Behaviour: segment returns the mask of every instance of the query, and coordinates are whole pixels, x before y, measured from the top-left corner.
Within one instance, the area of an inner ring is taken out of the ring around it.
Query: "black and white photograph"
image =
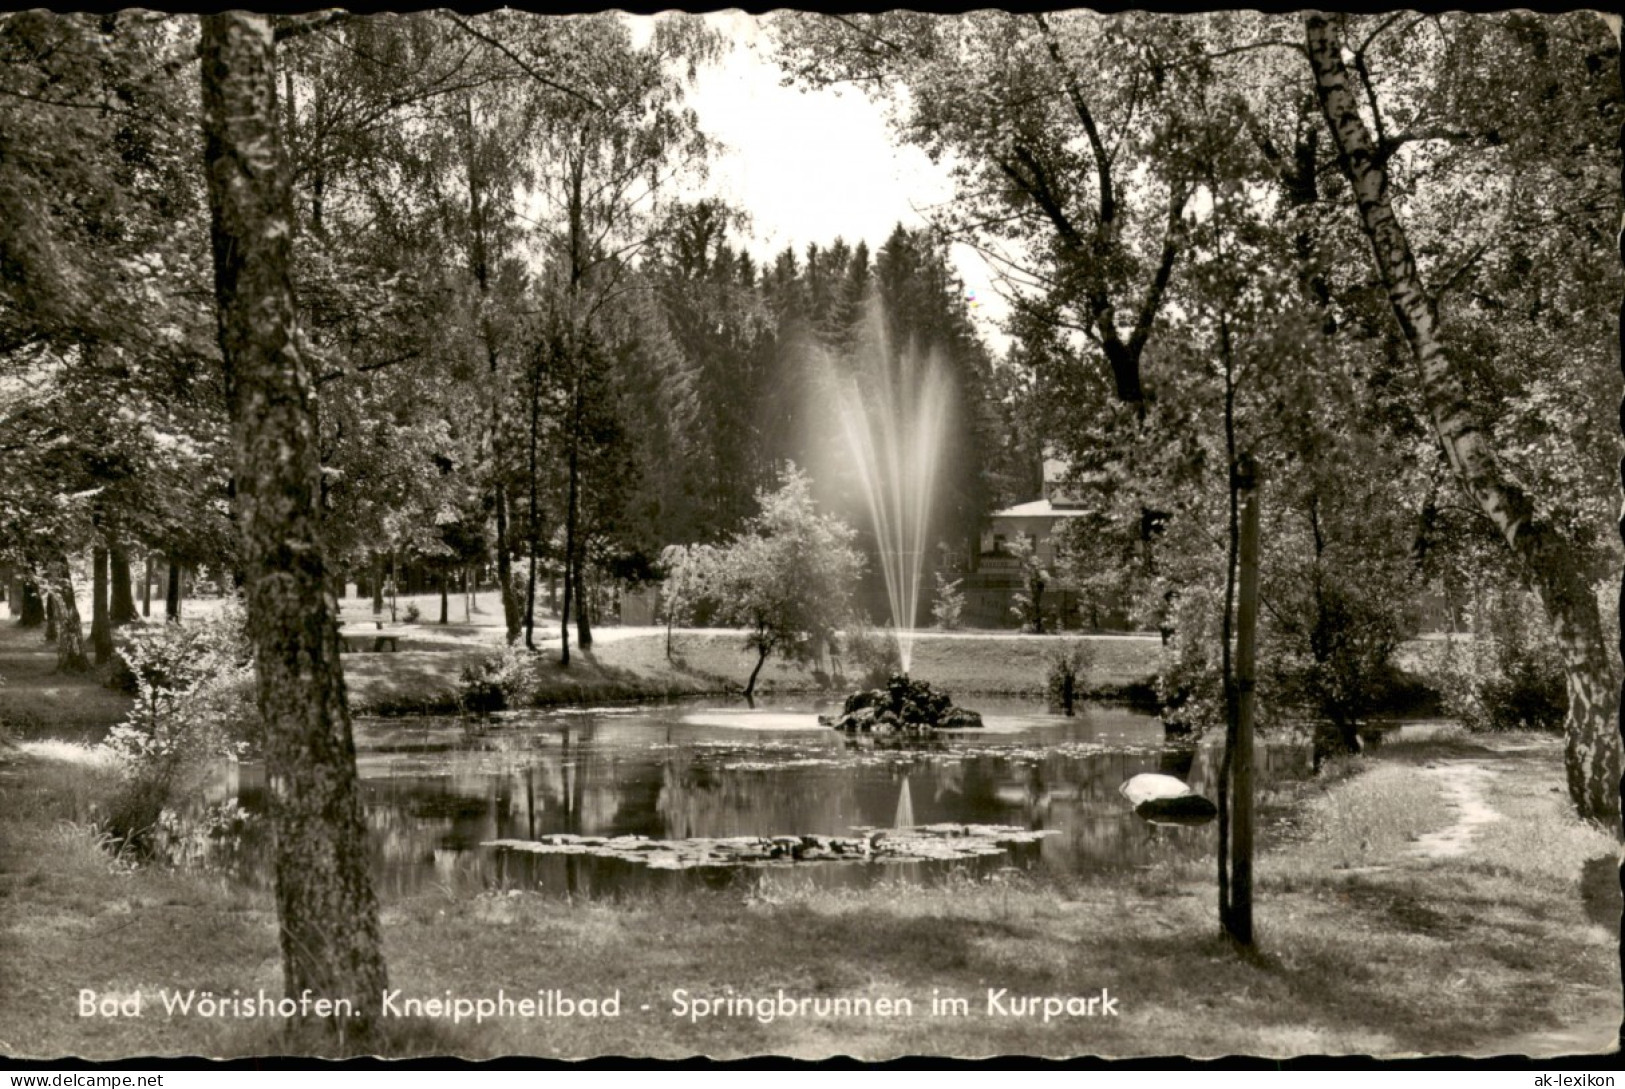
[[[204,1059],[830,1060],[1438,1058],[1612,1069],[1622,1037],[1621,660],[1625,109],[1619,17],[1592,12],[594,11],[179,11],[0,11],[0,1066]]]

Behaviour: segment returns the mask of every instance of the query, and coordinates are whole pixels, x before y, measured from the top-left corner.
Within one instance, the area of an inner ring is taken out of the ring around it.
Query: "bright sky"
[[[749,247],[755,257],[766,261],[788,245],[803,253],[809,243],[827,244],[839,235],[852,244],[861,239],[877,250],[898,222],[918,228],[932,206],[952,198],[953,187],[945,169],[932,163],[919,148],[894,144],[882,106],[854,90],[802,91],[780,85],[781,72],[770,60],[770,41],[757,18],[738,11],[711,13],[704,18],[732,44],[718,65],[702,70],[689,97],[704,130],[725,146],[711,165],[710,190],[743,208],[751,216]],[[995,290],[992,270],[971,248],[957,244],[950,253],[966,288],[966,304],[985,339],[996,352],[1008,343],[997,328],[1009,310]]]

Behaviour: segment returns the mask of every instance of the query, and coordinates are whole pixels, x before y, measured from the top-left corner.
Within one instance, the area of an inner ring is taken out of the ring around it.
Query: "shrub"
[[[1044,614],[1043,596],[1046,587],[1053,578],[1037,552],[1035,539],[1020,533],[1008,547],[1010,552],[1020,563],[1021,587],[1012,594],[1011,615],[1020,623],[1022,630],[1042,634],[1044,630]]]
[[[488,713],[528,706],[536,699],[539,688],[533,655],[521,647],[510,645],[462,667],[459,691],[459,704],[465,712]]]
[[[1172,600],[1169,623],[1173,632],[1163,648],[1156,684],[1156,691],[1164,722],[1172,729],[1186,731],[1198,730],[1225,723],[1225,713],[1221,666],[1214,653],[1219,644],[1220,616],[1223,604],[1221,593],[1197,585],[1187,589]]]
[[[857,682],[860,688],[869,689],[884,688],[893,676],[901,673],[901,658],[894,632],[889,628],[876,630],[863,625],[854,625],[844,636],[844,658],[852,662],[859,671]]]
[[[241,605],[230,601],[214,618],[185,624],[166,624],[127,632],[117,648],[136,698],[126,719],[112,729],[102,745],[121,769],[122,785],[110,803],[103,829],[120,849],[149,854],[159,822],[181,783],[209,760],[247,756],[258,747],[259,719],[254,697],[253,669]]]
[[[416,603],[409,603],[405,609],[403,615],[405,623],[414,624],[419,622],[421,618],[421,611]]]
[[[1561,731],[1567,713],[1567,693],[1561,654],[1554,638],[1539,620],[1540,612],[1523,593],[1491,595],[1481,613],[1468,617],[1473,634],[1466,639],[1449,638],[1430,678],[1441,693],[1446,712],[1472,730],[1528,729]]]
[[[239,854],[257,819],[255,815],[243,809],[235,798],[205,806],[195,815],[184,819],[173,809],[164,809],[158,818],[152,839],[152,850],[174,864],[185,866],[201,866],[217,863],[223,855],[228,857]]]
[[[936,589],[932,607],[932,614],[938,628],[945,630],[955,630],[960,627],[966,600],[962,587],[962,579],[948,580],[938,571],[935,576]]]
[[[1047,687],[1048,699],[1052,709],[1059,710],[1067,715],[1073,714],[1075,703],[1082,698],[1084,675],[1092,661],[1092,650],[1087,644],[1079,640],[1068,640],[1048,653]]]

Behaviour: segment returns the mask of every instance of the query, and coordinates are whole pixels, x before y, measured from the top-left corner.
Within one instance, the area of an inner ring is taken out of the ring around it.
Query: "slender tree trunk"
[[[57,643],[59,635],[59,627],[58,618],[59,608],[57,595],[52,591],[47,589],[45,597],[45,605],[46,619],[44,633],[44,639],[47,644]]]
[[[532,360],[529,388],[528,475],[527,575],[524,617],[525,640],[527,648],[535,650],[534,625],[536,590],[536,569],[540,535],[538,512],[538,444],[540,425],[540,364]]]
[[[471,269],[478,293],[477,325],[485,345],[492,392],[490,424],[485,440],[493,487],[496,525],[495,542],[498,587],[504,614],[506,640],[510,644],[517,642],[521,629],[521,611],[512,583],[506,486],[503,480],[497,448],[502,399],[499,392],[500,352],[490,312],[489,287],[491,264],[486,226],[486,195],[478,162],[478,145],[475,133],[473,99],[465,98],[465,163],[469,193]]]
[[[106,664],[112,657],[112,630],[109,616],[108,599],[108,551],[106,546],[99,538],[92,551],[92,610],[91,641],[96,665]]]
[[[1344,172],[1353,189],[1361,221],[1397,321],[1411,350],[1435,434],[1463,487],[1499,531],[1514,555],[1521,577],[1539,596],[1564,659],[1568,699],[1565,760],[1569,795],[1580,815],[1613,826],[1618,821],[1621,741],[1615,721],[1621,692],[1604,643],[1598,607],[1584,566],[1573,545],[1536,513],[1534,503],[1504,470],[1468,398],[1458,366],[1445,344],[1435,300],[1424,288],[1405,232],[1391,207],[1386,168],[1358,110],[1337,37],[1329,17],[1313,13],[1306,18],[1308,53],[1320,102]]]
[[[513,582],[511,559],[508,542],[509,536],[508,501],[506,485],[500,479],[496,485],[496,550],[498,586],[505,624],[505,637],[509,644],[516,643],[521,633],[522,621],[522,611]]]
[[[398,580],[399,582],[397,551],[392,546],[389,557],[389,598],[390,620],[392,624],[397,622]]]
[[[754,692],[758,678],[771,652],[771,648],[759,649],[758,660],[750,675],[743,695],[748,704],[754,705]]]
[[[321,531],[319,452],[311,368],[298,339],[291,276],[291,200],[276,135],[275,51],[269,17],[238,12],[203,16],[200,52],[205,148],[219,333],[235,447],[236,511],[246,583],[247,625],[255,661],[275,837],[277,897],[285,992],[291,999],[324,998],[337,1003],[330,1016],[304,1012],[296,1018],[340,1038],[369,1035],[377,1022],[386,979],[343,676],[336,603],[329,592]]]
[[[570,661],[570,616],[572,605],[579,611],[579,585],[574,576],[577,546],[578,495],[577,453],[576,440],[572,435],[568,459],[569,466],[567,499],[563,598],[560,617],[561,627],[561,664],[568,665]]]
[[[155,565],[153,555],[149,548],[145,555],[143,567],[144,575],[142,586],[142,603],[141,610],[143,618],[151,618],[151,595],[152,583],[155,572]]]
[[[449,570],[442,569],[439,576],[439,595],[440,601],[439,624],[446,625],[449,621],[449,583],[451,576]]]
[[[384,608],[384,573],[383,558],[381,554],[374,552],[371,557],[370,569],[371,583],[371,611],[375,617],[380,617]]]
[[[130,561],[128,551],[114,528],[110,528],[108,538],[110,585],[109,617],[112,627],[119,627],[133,622],[137,616],[133,593]]]
[[[591,599],[588,594],[583,558],[579,554],[575,567],[577,639],[580,650],[588,650],[594,645],[591,625]]]
[[[83,627],[67,558],[59,554],[51,562],[49,600],[54,620],[54,631],[48,633],[54,638],[57,648],[57,671],[64,673],[83,673],[91,667],[85,648]]]
[[[166,622],[179,622],[181,615],[181,565],[171,557],[166,564],[167,572],[165,610]]]

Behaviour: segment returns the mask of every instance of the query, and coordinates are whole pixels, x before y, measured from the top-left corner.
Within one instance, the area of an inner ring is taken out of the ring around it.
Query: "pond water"
[[[1211,799],[1218,774],[1216,747],[1168,743],[1156,717],[1124,709],[1092,706],[1071,718],[1048,713],[1040,703],[969,700],[984,716],[987,727],[911,742],[842,734],[815,722],[830,706],[805,698],[744,707],[694,703],[508,714],[484,719],[360,719],[356,724],[359,771],[377,881],[385,897],[434,888],[517,888],[561,895],[611,896],[650,888],[756,881],[766,872],[790,870],[819,885],[860,886],[879,880],[931,880],[958,866],[985,872],[1011,866],[1077,874],[1141,865],[1170,854],[1201,855],[1213,850],[1215,827],[1158,827],[1136,818],[1117,788],[1138,772],[1172,773]],[[642,836],[661,841],[746,836],[851,836],[854,828],[888,829],[941,822],[1012,826],[1051,834],[977,859],[798,863],[668,870],[595,854],[546,854],[489,846],[495,840],[535,841],[548,835]],[[244,763],[225,770],[209,794],[215,800],[234,797],[249,813],[265,810],[263,768]],[[1309,775],[1309,756],[1302,746],[1265,743],[1259,749],[1261,783]],[[245,878],[269,882],[269,855],[250,833]]]

